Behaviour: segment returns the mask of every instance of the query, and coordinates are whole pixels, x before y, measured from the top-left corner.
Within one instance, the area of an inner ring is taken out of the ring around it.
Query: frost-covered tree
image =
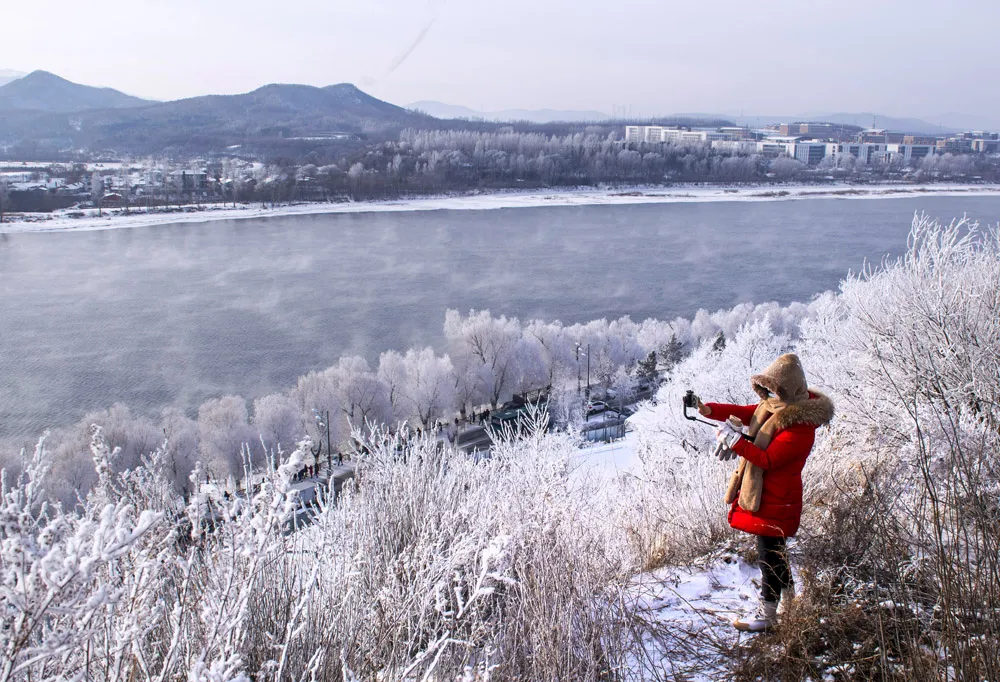
[[[659,357],[664,366],[669,370],[673,368],[676,364],[682,360],[684,355],[683,346],[678,340],[675,334],[671,334],[670,338],[664,345],[659,348]]]
[[[163,411],[161,422],[162,430],[166,445],[165,454],[165,473],[174,489],[186,497],[191,491],[190,477],[198,462],[200,433],[198,423],[188,417],[178,408],[169,408]]]
[[[779,156],[771,161],[770,166],[770,170],[778,179],[785,180],[791,180],[795,178],[808,168],[806,165],[797,159],[785,156]]]
[[[639,328],[628,316],[612,321],[598,320],[582,325],[574,325],[569,332],[577,338],[581,346],[589,348],[589,363],[592,382],[607,388],[612,387],[614,375],[620,367],[632,367],[646,354],[638,343],[638,334]]]
[[[533,360],[531,346],[523,341],[521,327],[517,319],[504,316],[495,319],[488,311],[470,311],[469,316],[462,316],[457,310],[447,310],[445,319],[444,332],[457,368],[469,371],[477,380],[479,391],[477,397],[495,406],[524,386],[524,365]]]
[[[118,471],[135,469],[142,465],[143,456],[151,454],[162,442],[165,435],[147,417],[134,415],[126,405],[117,403],[108,409],[90,412],[70,428],[54,435],[55,474],[49,478],[53,495],[66,504],[76,504],[81,496],[85,496],[95,481],[90,460],[90,446],[93,426],[101,428],[104,440],[115,454],[111,465]]]
[[[380,356],[377,374],[380,380],[384,385],[392,412],[392,422],[398,422],[406,419],[409,406],[406,401],[407,369],[403,355],[396,350],[383,352]]]
[[[296,443],[304,437],[303,414],[293,399],[284,394],[272,394],[254,400],[252,426],[255,433],[261,440],[268,454],[277,456],[279,450],[287,454],[294,449]]]
[[[200,406],[198,413],[198,425],[202,460],[209,472],[220,478],[232,476],[238,479],[242,478],[244,471],[244,462],[245,446],[249,446],[250,452],[255,455],[252,464],[259,465],[263,463],[263,456],[259,446],[253,447],[255,439],[248,421],[248,413],[246,401],[241,396],[229,395],[207,401]]]
[[[327,369],[321,372],[314,371],[300,377],[291,393],[291,397],[300,410],[308,434],[315,443],[326,437],[325,431],[320,433],[313,415],[329,413],[331,417],[330,424],[330,437],[333,443],[338,443],[349,435],[343,428],[343,419],[339,418],[342,398],[336,378],[331,370]]]
[[[454,369],[448,356],[437,357],[432,348],[425,348],[419,351],[409,350],[403,360],[406,378],[403,390],[406,402],[409,406],[408,416],[426,428],[453,409],[454,401]]]
[[[362,428],[369,424],[376,426],[387,423],[392,420],[392,408],[387,387],[370,368],[366,360],[358,356],[348,356],[340,359],[337,365],[327,370],[335,386],[339,400],[340,409],[347,429]]]
[[[526,325],[524,331],[524,338],[536,347],[532,355],[539,360],[538,375],[535,380],[538,385],[553,385],[556,377],[561,371],[575,366],[575,348],[573,340],[565,327],[558,321],[549,323],[538,320],[533,320]]]
[[[657,355],[655,350],[649,352],[645,359],[640,360],[637,366],[637,377],[647,382],[652,383],[658,379],[658,372],[657,368],[658,360]]]

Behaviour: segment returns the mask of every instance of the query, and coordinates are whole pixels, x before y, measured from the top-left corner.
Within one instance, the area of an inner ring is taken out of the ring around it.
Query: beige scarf
[[[759,509],[762,495],[764,471],[741,456],[736,470],[731,477],[725,495],[725,504],[730,505],[738,496],[740,507],[748,511],[755,512]],[[766,450],[775,434],[780,428],[778,414],[787,407],[787,403],[776,396],[765,400],[758,405],[751,419],[748,430],[748,436],[753,439],[753,444],[761,450]]]
[[[748,433],[757,449],[766,450],[777,432],[794,424],[807,423],[818,427],[830,422],[834,414],[833,404],[826,396],[814,390],[815,399],[811,398],[803,368],[798,357],[791,353],[780,356],[760,374],[750,377],[753,390],[763,399],[755,411],[749,425]],[[725,497],[726,504],[730,504],[738,498],[740,507],[751,512],[759,511],[763,488],[764,471],[741,456],[737,467],[728,484]]]

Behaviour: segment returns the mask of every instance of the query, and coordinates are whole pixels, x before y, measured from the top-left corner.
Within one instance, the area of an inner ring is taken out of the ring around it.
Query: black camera
[[[687,390],[683,398],[683,404],[685,408],[693,409],[697,408],[697,398],[693,390]]]

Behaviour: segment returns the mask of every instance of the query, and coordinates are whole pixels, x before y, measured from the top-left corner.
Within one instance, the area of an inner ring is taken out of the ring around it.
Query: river
[[[442,351],[445,310],[490,309],[495,313],[571,323],[624,315],[668,319],[747,302],[806,300],[837,285],[849,270],[903,251],[914,210],[949,220],[964,213],[985,223],[1000,220],[1000,197],[913,197],[888,199],[816,199],[766,202],[721,202],[294,216],[95,231],[0,235],[0,439],[26,444],[46,428],[71,424],[88,411],[122,402],[150,414],[172,404],[192,412],[207,398],[234,392],[250,398],[291,387],[299,375],[334,364],[341,354],[359,353],[375,363],[381,351],[429,344]]]

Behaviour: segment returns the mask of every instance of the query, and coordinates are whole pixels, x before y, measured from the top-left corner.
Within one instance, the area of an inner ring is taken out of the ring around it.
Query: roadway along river
[[[46,428],[76,422],[85,412],[121,402],[151,414],[170,404],[192,411],[205,399],[232,392],[251,398],[292,386],[299,375],[331,365],[342,354],[358,352],[374,363],[382,350],[429,344],[442,351],[445,309],[489,309],[496,313],[574,323],[602,317],[666,318],[729,307],[741,302],[805,300],[837,285],[849,270],[902,251],[915,209],[947,220],[965,213],[987,224],[1000,219],[1000,197],[914,197],[870,200],[818,199],[778,202],[732,202],[304,216],[71,233],[0,235],[0,439],[25,444]]]

